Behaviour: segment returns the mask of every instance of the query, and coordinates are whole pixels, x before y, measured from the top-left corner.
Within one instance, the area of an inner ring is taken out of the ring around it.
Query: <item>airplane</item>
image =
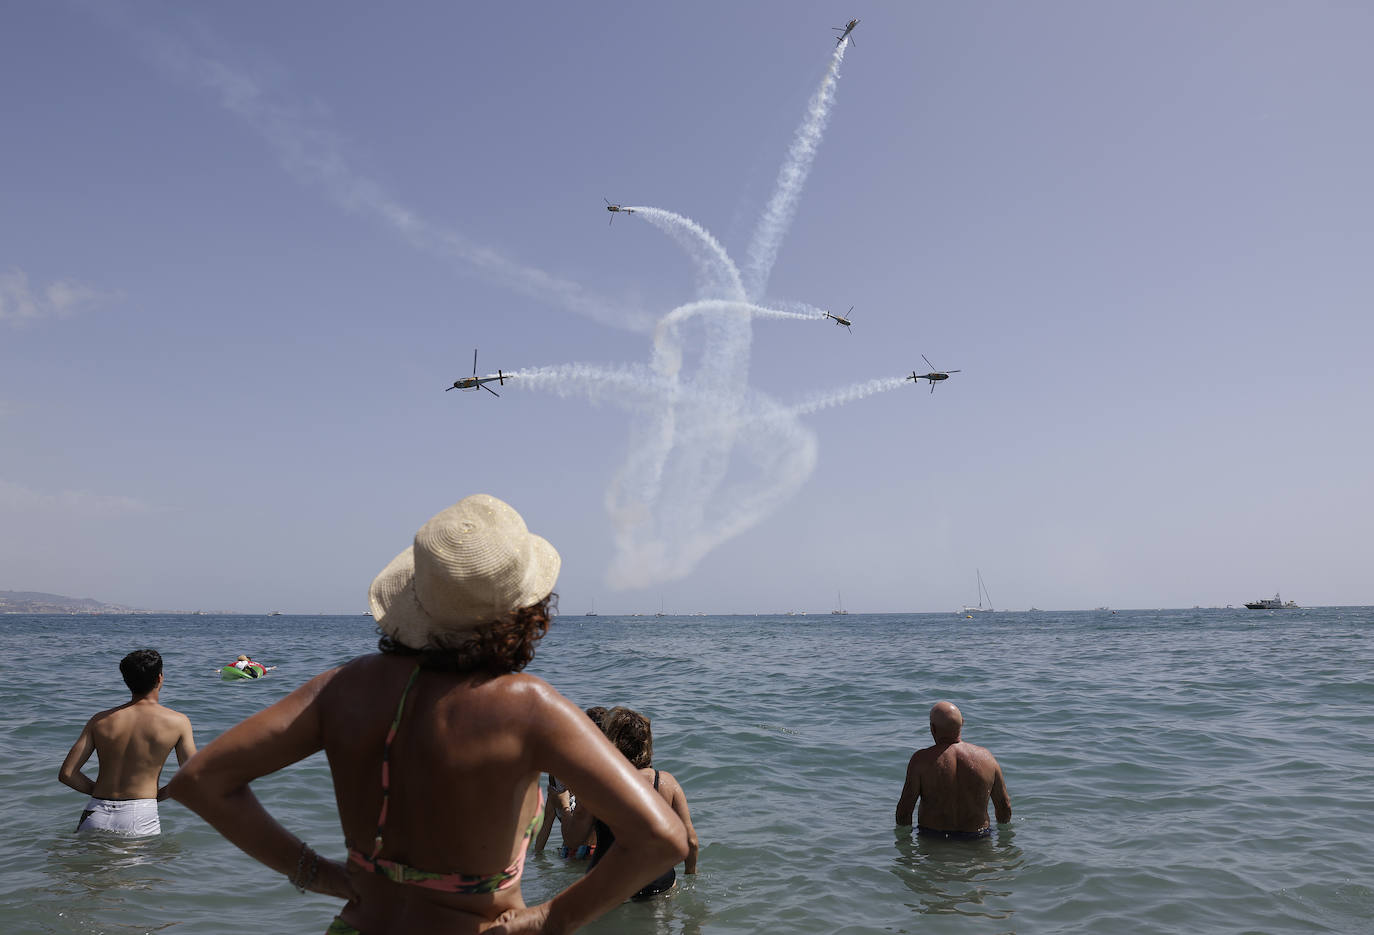
[[[456,388],[465,391],[475,391],[480,388],[486,390],[496,396],[501,395],[484,384],[495,380],[503,386],[505,375],[499,368],[496,375],[489,375],[482,377],[476,376],[477,349],[474,349],[473,375],[468,378],[461,378],[454,382],[446,391]]]
[[[836,31],[842,31],[842,35],[837,38],[837,46],[843,42],[848,37],[852,31],[859,23],[860,19],[852,19],[843,27],[831,27]]]
[[[845,326],[852,334],[852,322],[849,316],[852,312],[853,307],[852,305],[847,313],[843,316],[833,314],[828,311],[824,313],[826,318],[833,319],[837,326]]]
[[[606,201],[608,212],[632,214],[635,213],[634,209],[629,207],[624,207],[618,204],[611,203],[603,195],[603,201]],[[607,223],[613,222],[613,216]]]
[[[950,374],[960,372],[960,370],[944,371],[944,372],[936,370],[929,360],[923,354],[921,355],[928,365],[932,368],[932,372],[922,375],[913,372],[910,377],[906,378],[917,382],[922,378],[926,379],[930,382],[931,392],[933,393],[936,382],[948,379]]]

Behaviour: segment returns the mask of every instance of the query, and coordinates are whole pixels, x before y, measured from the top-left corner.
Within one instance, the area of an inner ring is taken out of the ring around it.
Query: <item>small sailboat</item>
[[[974,613],[985,613],[994,611],[990,598],[987,592],[981,575],[981,571],[977,570],[978,606],[964,605],[960,612],[966,615],[970,615]],[[987,600],[987,607],[983,604],[985,596]]]
[[[589,611],[585,613],[585,616],[598,616],[598,615],[595,609],[595,605],[594,598],[591,599]]]
[[[843,608],[842,596],[841,593],[837,591],[837,608],[831,611],[831,615],[847,615],[848,611]]]

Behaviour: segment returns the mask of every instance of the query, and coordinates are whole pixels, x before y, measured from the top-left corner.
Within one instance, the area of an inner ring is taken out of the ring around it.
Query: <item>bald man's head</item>
[[[950,702],[942,701],[937,703],[931,708],[929,718],[932,737],[938,742],[954,742],[959,740],[963,722],[962,716],[958,708]]]

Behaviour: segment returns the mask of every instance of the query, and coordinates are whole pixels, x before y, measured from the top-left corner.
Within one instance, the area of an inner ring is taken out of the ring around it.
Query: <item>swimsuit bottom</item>
[[[88,802],[77,827],[77,832],[102,831],[129,836],[160,835],[160,823],[156,799],[107,800],[92,797]]]
[[[666,873],[652,881],[634,895],[631,899],[642,899],[656,895],[669,889],[675,884],[675,868],[670,868]]]
[[[595,851],[595,845],[588,845],[584,844],[579,846],[571,852],[566,845],[558,847],[558,857],[565,859],[585,860],[591,858]]]
[[[326,931],[325,935],[361,935],[360,931],[347,923],[343,922],[339,917],[335,917]]]
[[[990,825],[977,831],[962,831],[956,830],[948,831],[929,828],[917,825],[917,836],[937,838],[948,840],[977,840],[992,837],[992,829]]]

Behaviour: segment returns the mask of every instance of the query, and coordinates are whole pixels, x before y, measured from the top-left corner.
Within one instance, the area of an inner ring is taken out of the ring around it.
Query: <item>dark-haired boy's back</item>
[[[186,715],[146,698],[97,713],[88,722],[78,745],[88,738],[99,761],[98,775],[89,791],[94,797],[113,800],[164,798],[158,785],[161,770],[170,752],[176,749],[180,763],[195,752],[191,724]]]
[[[128,834],[157,834],[160,830],[156,801],[165,798],[165,787],[159,788],[160,772],[172,750],[183,765],[196,751],[191,723],[185,715],[159,704],[158,697],[163,682],[161,657],[147,650],[128,655],[120,666],[132,696],[127,703],[98,713],[89,720],[59,769],[59,781],[91,797],[78,823],[77,830],[102,830]],[[81,770],[93,753],[99,759],[98,776],[94,781]],[[134,670],[126,670],[133,661]]]

